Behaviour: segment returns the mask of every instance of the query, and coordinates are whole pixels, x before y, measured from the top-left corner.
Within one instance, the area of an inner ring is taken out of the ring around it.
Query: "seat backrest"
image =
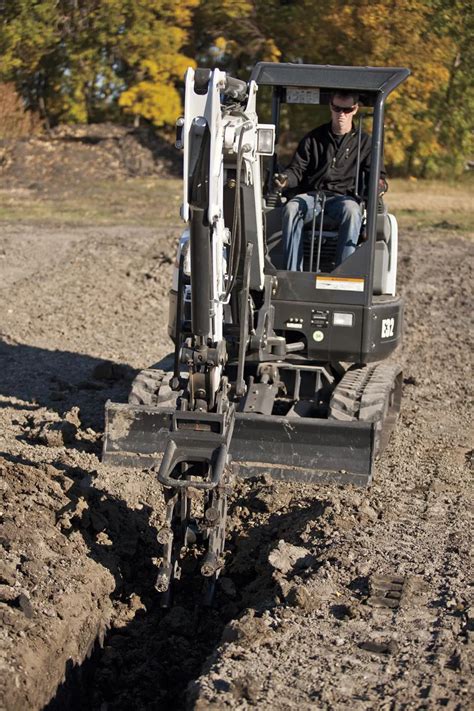
[[[374,295],[380,295],[384,293],[386,280],[389,267],[389,250],[387,244],[384,240],[377,240],[375,245],[374,264],[373,289]]]
[[[377,213],[376,226],[376,241],[383,241],[388,244],[390,240],[391,232],[391,227],[389,218],[387,212]]]

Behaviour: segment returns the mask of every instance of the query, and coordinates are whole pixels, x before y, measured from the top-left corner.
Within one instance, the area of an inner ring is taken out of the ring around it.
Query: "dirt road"
[[[0,463],[3,504],[0,612],[2,619],[1,691],[6,710],[41,709],[53,698],[50,709],[243,709],[370,709],[469,708],[474,604],[469,553],[472,548],[472,442],[469,431],[469,347],[472,235],[447,222],[436,227],[405,227],[401,238],[400,287],[406,300],[405,343],[399,357],[404,369],[404,397],[398,429],[377,468],[375,482],[368,492],[331,486],[314,489],[273,483],[268,479],[239,485],[232,502],[228,545],[230,556],[214,610],[199,610],[193,590],[184,588],[173,609],[165,613],[155,606],[153,558],[159,555],[155,534],[163,511],[160,490],[151,473],[109,469],[99,462],[105,399],[124,399],[134,372],[155,362],[170,349],[166,336],[167,295],[178,230],[169,221],[138,227],[108,220],[100,227],[27,220],[3,221],[0,234],[1,335],[0,348]],[[376,576],[388,576],[402,591],[400,607],[379,607]]]

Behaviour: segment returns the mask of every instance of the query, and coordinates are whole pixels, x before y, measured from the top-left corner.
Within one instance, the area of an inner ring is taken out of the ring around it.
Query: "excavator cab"
[[[275,307],[275,329],[290,341],[296,338],[304,342],[307,356],[318,360],[341,361],[366,364],[386,358],[398,345],[401,339],[403,304],[396,292],[398,230],[395,216],[389,213],[379,193],[379,177],[383,156],[383,109],[385,99],[390,90],[407,76],[407,70],[397,69],[342,67],[322,67],[263,63],[256,66],[252,74],[259,87],[271,88],[271,119],[276,128],[276,141],[278,145],[281,110],[285,104],[319,107],[329,104],[331,93],[341,90],[355,90],[360,96],[362,109],[359,113],[357,129],[360,137],[362,127],[371,133],[372,157],[370,174],[365,175],[357,168],[354,190],[364,212],[363,234],[354,253],[338,266],[334,265],[338,224],[315,221],[304,233],[304,263],[302,272],[285,272],[281,227],[283,206],[268,182],[264,210],[268,261],[266,269],[276,274],[277,287],[272,302]],[[267,174],[277,172],[277,158],[273,155]]]

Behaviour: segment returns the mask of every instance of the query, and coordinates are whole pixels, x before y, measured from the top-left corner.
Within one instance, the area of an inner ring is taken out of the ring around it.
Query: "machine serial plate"
[[[364,284],[365,280],[363,278],[341,277],[320,277],[316,276],[315,289],[332,290],[345,291],[364,292]]]
[[[287,88],[286,93],[286,99],[287,103],[316,104],[320,104],[320,90],[312,88]]]

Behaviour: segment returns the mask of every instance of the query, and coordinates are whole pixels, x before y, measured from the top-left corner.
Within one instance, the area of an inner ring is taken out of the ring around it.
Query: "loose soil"
[[[400,238],[399,287],[406,301],[404,344],[397,357],[404,369],[403,403],[397,430],[377,466],[374,484],[366,491],[332,485],[317,487],[274,483],[268,475],[257,481],[237,483],[230,510],[227,563],[212,610],[199,607],[198,577],[189,571],[171,610],[160,610],[153,587],[160,550],[155,537],[163,517],[162,493],[152,471],[113,469],[100,462],[105,400],[125,400],[134,374],[167,354],[167,295],[180,225],[169,222],[169,203],[158,198],[170,185],[165,175],[158,184],[155,225],[134,225],[109,215],[102,225],[61,220],[61,200],[57,200],[56,221],[29,219],[27,197],[23,219],[3,220],[0,236],[0,281],[2,308],[0,327],[0,460],[2,497],[0,608],[2,631],[0,688],[5,709],[92,709],[96,711],[174,709],[467,709],[472,693],[473,598],[472,593],[472,441],[469,430],[469,345],[472,236],[452,223],[420,228],[406,223]],[[380,576],[389,577],[401,591],[400,605],[390,608],[380,597]],[[13,190],[5,174],[0,183],[3,197]],[[52,196],[56,184],[50,175],[44,189]],[[87,182],[76,189],[87,194]]]

